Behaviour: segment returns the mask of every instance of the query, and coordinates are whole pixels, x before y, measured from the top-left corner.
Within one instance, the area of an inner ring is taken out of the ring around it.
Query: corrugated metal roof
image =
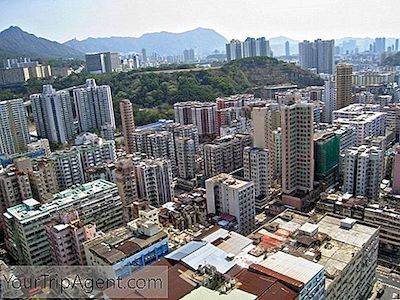
[[[208,264],[216,267],[217,271],[224,274],[230,270],[235,264],[234,262],[227,259],[227,253],[211,244],[207,244],[190,254],[183,258],[182,261],[196,271],[200,265],[204,265]]]
[[[165,258],[173,260],[178,261],[182,260],[184,258],[200,248],[206,245],[207,243],[203,241],[192,241],[187,244],[181,247],[165,256]]]
[[[323,269],[323,266],[316,263],[311,262],[303,258],[294,256],[280,251],[272,255],[259,264],[263,266],[278,273],[282,274],[289,277],[302,282],[306,284]]]

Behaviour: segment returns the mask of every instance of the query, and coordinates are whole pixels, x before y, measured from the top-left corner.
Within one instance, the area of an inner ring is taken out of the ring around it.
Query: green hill
[[[396,66],[400,66],[400,52],[398,52],[388,57],[383,60],[382,65]]]
[[[135,105],[136,109],[142,108],[141,112],[137,111],[137,124],[141,124],[153,121],[160,117],[173,117],[172,104],[178,102],[194,100],[203,101],[213,101],[216,97],[238,93],[253,92],[261,86],[289,83],[296,84],[300,87],[310,85],[323,85],[322,79],[292,64],[265,57],[258,57],[233,61],[224,65],[220,68],[211,69],[168,71],[163,72],[157,71],[135,71],[124,73],[115,73],[95,75],[83,74],[74,74],[65,78],[45,81],[41,80],[29,81],[27,85],[20,90],[14,91],[14,96],[28,96],[33,93],[38,93],[44,83],[51,83],[57,89],[61,89],[84,83],[86,78],[95,78],[98,84],[107,84],[111,86],[117,122],[119,122],[119,101],[125,98],[130,99]]]

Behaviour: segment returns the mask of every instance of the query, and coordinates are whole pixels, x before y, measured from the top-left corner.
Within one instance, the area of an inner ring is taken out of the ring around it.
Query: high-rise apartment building
[[[80,132],[86,132],[95,130],[99,130],[104,126],[111,125],[114,130],[115,128],[115,122],[112,98],[110,86],[106,85],[97,86],[95,79],[87,79],[84,87],[78,88],[73,90],[75,109],[78,121]]]
[[[227,60],[229,61],[242,58],[261,56],[272,56],[272,52],[269,43],[270,42],[264,38],[266,37],[261,37],[256,39],[249,36],[243,43],[238,40],[233,40],[228,44],[226,46]]]
[[[319,132],[314,134],[314,144],[315,166],[315,180],[317,181],[324,182],[328,186],[332,186],[338,183],[338,178],[339,171],[340,143],[340,139],[335,133],[331,132]]]
[[[120,103],[120,110],[122,126],[122,133],[124,138],[125,148],[126,153],[131,154],[135,152],[134,140],[135,124],[134,120],[133,107],[131,101],[127,99],[123,99]]]
[[[57,183],[60,191],[65,190],[75,185],[83,184],[85,182],[84,173],[84,169],[82,163],[80,154],[78,148],[71,148],[73,149],[54,152],[51,157],[54,163],[54,166],[57,179]]]
[[[314,128],[313,121],[313,104],[305,103],[296,103],[283,106],[281,110],[281,128],[282,150],[282,191],[287,194],[290,194],[297,191],[306,192],[313,190],[314,164],[314,156],[313,133]]]
[[[51,196],[59,191],[57,179],[54,162],[53,160],[46,158],[38,158],[33,160],[28,158],[20,158],[15,161],[15,166],[18,171],[22,172],[28,176],[33,198],[41,202],[45,202],[52,197]]]
[[[334,68],[334,40],[324,40],[318,39],[313,42],[305,41],[299,43],[299,58],[300,66],[304,68],[315,68],[319,74],[320,73],[333,74]]]
[[[57,91],[50,85],[44,85],[43,90],[41,94],[34,94],[30,96],[33,114],[38,136],[42,138],[47,138],[50,142],[59,143],[64,143],[73,139],[75,134],[74,131],[74,120],[73,115],[72,102],[68,91],[63,90]]]
[[[285,55],[286,59],[289,59],[290,57],[290,46],[289,41],[286,41],[285,44]]]
[[[105,52],[101,53],[85,54],[86,65],[87,71],[92,74],[108,73],[118,71],[121,67],[121,62],[119,53],[115,52]]]
[[[230,43],[226,44],[226,50],[227,60],[229,61],[243,58],[242,44],[241,41],[233,39],[233,40],[230,41]]]
[[[175,146],[177,166],[177,174],[179,178],[189,180],[195,178],[196,174],[196,150],[194,141],[190,138],[186,137],[175,137]]]
[[[12,100],[4,101],[0,101],[0,154],[6,154],[10,155],[16,153],[25,151],[30,140],[28,125],[27,115],[24,106],[23,99],[14,99]]]
[[[23,203],[7,209],[4,214],[4,218],[6,226],[6,243],[8,252],[19,264],[30,265],[47,265],[52,263],[50,242],[46,233],[45,225],[52,221],[57,214],[68,209],[74,209],[78,211],[81,221],[85,224],[96,224],[96,228],[102,231],[110,230],[123,224],[121,203],[117,188],[115,184],[102,180],[97,180],[53,195],[52,201],[42,204],[33,199],[24,200]]]
[[[174,104],[175,117],[175,121],[183,125],[189,124],[193,124],[197,127],[200,140],[211,139],[215,138],[217,131],[216,120],[216,103],[210,102],[197,102],[193,101],[191,102],[182,102]]]
[[[229,173],[235,171],[243,166],[243,148],[252,145],[251,136],[247,134],[235,134],[237,135],[224,137],[215,140],[211,143],[204,144],[203,148],[204,170],[204,176],[207,178],[223,173]]]
[[[1,171],[0,174],[0,211],[5,212],[7,208],[14,206],[18,204],[22,203],[22,201],[27,199],[32,198],[32,192],[28,174],[15,168],[13,165],[11,165]]]
[[[334,75],[327,80],[325,80],[324,85],[324,90],[322,99],[323,103],[322,114],[322,122],[327,123],[332,123],[332,117],[333,111],[337,109],[336,106],[337,101],[336,94],[336,83]]]
[[[183,52],[183,58],[185,63],[191,63],[195,62],[195,56],[194,49],[185,49]]]
[[[382,37],[378,38],[375,38],[374,45],[374,52],[379,54],[385,52],[386,50],[386,38]]]
[[[277,167],[276,160],[276,149],[281,146],[276,144],[277,140],[275,138],[275,131],[281,126],[280,121],[280,108],[278,103],[271,103],[264,107],[254,107],[251,114],[252,118],[253,126],[253,134],[254,146],[263,149],[267,149],[269,153],[270,157],[270,173],[273,178],[277,177],[280,172]]]
[[[338,64],[336,67],[336,109],[340,109],[351,104],[352,102],[352,64]]]
[[[137,183],[139,198],[144,198],[148,200],[150,204],[156,207],[159,207],[167,202],[172,201],[174,196],[173,181],[171,164],[169,160],[161,159],[147,159],[135,163]]]
[[[240,180],[235,178],[231,175],[223,173],[206,180],[206,189],[207,209],[208,213],[219,215],[225,213],[235,217],[238,225],[237,231],[243,234],[248,234],[254,230],[255,222],[255,194],[253,182]]]
[[[255,197],[255,203],[256,209],[261,210],[264,208],[268,201],[268,197],[270,193],[271,182],[269,153],[267,149],[255,148],[250,147],[246,147],[243,151],[243,178],[248,181],[252,181],[254,183]]]
[[[379,195],[380,184],[383,177],[384,156],[384,152],[380,149],[376,147],[370,147],[363,145],[358,147],[354,147],[347,149],[345,156],[343,170],[344,174],[342,190],[355,196],[364,196],[373,199],[377,198]]]
[[[136,174],[135,165],[131,157],[119,159],[116,163],[116,182],[121,200],[122,205],[124,213],[124,218],[125,222],[129,222],[132,218],[132,204],[139,199],[136,179]]]
[[[185,138],[185,137],[189,138],[193,140],[195,146],[196,152],[199,150],[199,140],[198,131],[196,126],[192,124],[183,125],[178,123],[170,123],[172,124],[167,124],[162,126],[162,129],[168,131],[172,133],[175,139],[179,137],[181,137]]]

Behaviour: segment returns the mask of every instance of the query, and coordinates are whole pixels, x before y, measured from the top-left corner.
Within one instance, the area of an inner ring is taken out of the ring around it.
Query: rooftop
[[[43,204],[41,204],[37,201],[33,199],[29,199],[20,204],[7,209],[5,216],[8,218],[14,218],[22,222],[27,222],[41,215],[56,211],[68,205],[79,201],[82,199],[94,194],[110,189],[115,188],[115,184],[102,179],[99,179],[61,192],[53,195],[53,201]]]
[[[256,231],[252,235],[253,240],[257,243],[256,247],[250,251],[250,254],[261,256],[262,254],[271,255],[264,262],[258,262],[260,265],[281,273],[300,281],[309,279],[312,273],[303,273],[306,269],[316,271],[317,266],[321,267],[325,267],[325,272],[327,276],[327,286],[339,274],[369,240],[378,233],[378,228],[374,226],[359,222],[351,218],[346,219],[330,215],[326,215],[319,219],[297,212],[287,210],[276,217]],[[291,265],[296,265],[303,266],[304,270],[291,269]],[[282,251],[283,254],[276,255],[277,251]],[[311,265],[305,268],[306,262]],[[291,253],[292,259],[287,255]],[[275,260],[270,258],[275,256]]]
[[[167,237],[167,235],[163,230],[150,237],[142,235],[138,235],[127,227],[122,227],[108,232],[104,235],[96,238],[90,241],[85,244],[89,251],[90,251],[107,262],[108,264],[112,265],[139,252],[143,249]]]

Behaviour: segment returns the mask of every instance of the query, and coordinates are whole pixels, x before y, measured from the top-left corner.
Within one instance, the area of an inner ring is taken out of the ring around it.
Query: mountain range
[[[57,58],[83,58],[83,53],[76,50],[65,45],[39,37],[24,31],[20,28],[16,26],[12,26],[0,33],[0,58],[32,57],[33,59],[40,58],[52,59]]]
[[[12,26],[0,33],[0,59],[5,58],[12,58],[24,56],[30,57],[34,59],[39,58],[43,58],[47,59],[54,58],[84,58],[84,53],[104,51],[115,51],[123,53],[138,52],[145,48],[149,57],[153,51],[161,55],[175,55],[182,54],[185,49],[193,48],[198,55],[204,56],[213,53],[216,49],[221,53],[225,52],[225,45],[228,41],[225,37],[212,29],[200,28],[180,33],[163,32],[147,33],[139,37],[119,37],[89,38],[80,41],[76,39],[70,40],[62,44],[58,42],[39,37],[27,32],[16,26]],[[298,53],[298,44],[300,41],[283,36],[269,38],[270,45],[276,57],[285,55],[285,42],[289,40],[290,52],[293,55]],[[371,38],[364,38],[348,37],[335,40],[335,45],[343,45],[349,42],[356,45],[360,51],[365,51],[374,40]],[[395,38],[387,38],[385,43],[389,46],[395,43]]]
[[[104,51],[117,51],[123,53],[136,52],[140,53],[143,47],[149,56],[153,51],[161,55],[171,55],[182,54],[185,49],[193,48],[197,54],[204,55],[211,54],[214,50],[224,51],[227,39],[212,29],[200,28],[180,33],[163,32],[147,33],[139,37],[118,37],[96,38],[89,38],[81,41],[74,39],[66,42],[63,44],[84,53]]]

